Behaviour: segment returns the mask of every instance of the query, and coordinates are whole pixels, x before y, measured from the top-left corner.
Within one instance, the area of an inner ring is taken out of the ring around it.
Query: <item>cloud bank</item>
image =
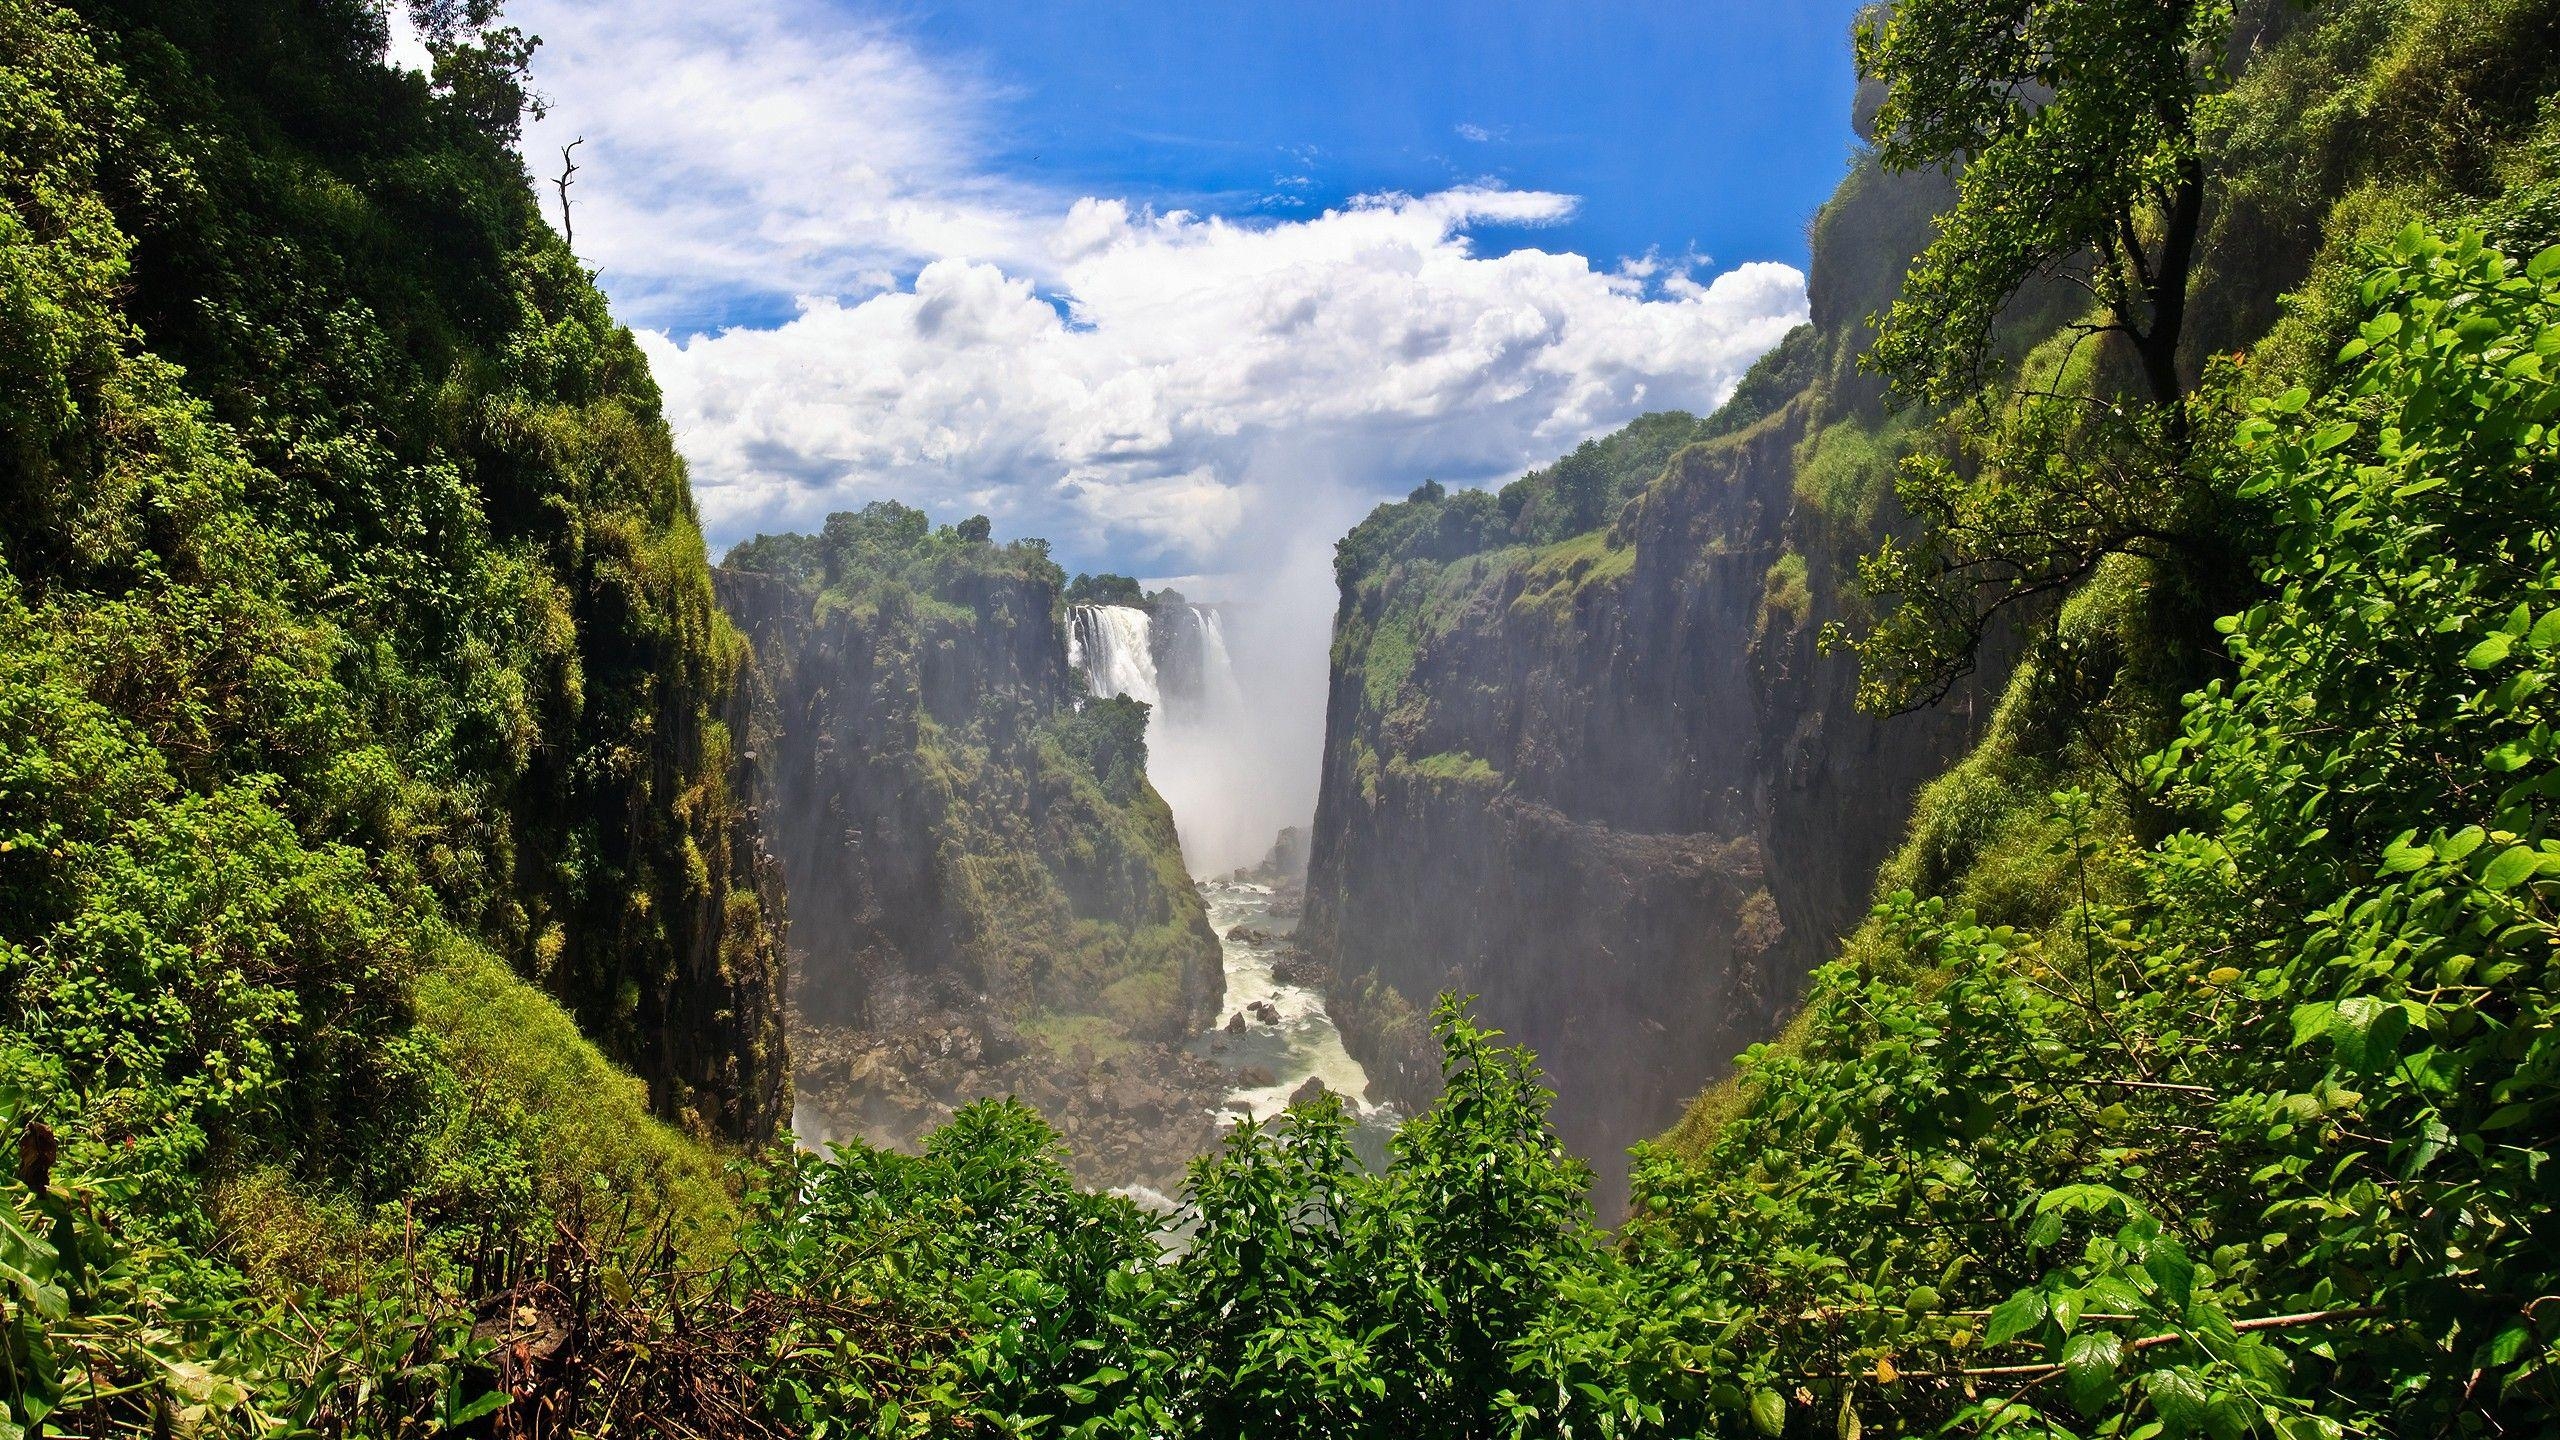
[[[1247,227],[1209,216],[1135,214],[1120,200],[1079,200],[1045,238],[1055,290],[992,262],[934,259],[908,284],[850,303],[815,297],[781,326],[646,342],[696,471],[697,492],[714,531],[804,526],[853,499],[892,495],[939,510],[988,511],[1013,532],[1045,533],[1075,553],[1115,556],[1151,574],[1235,568],[1256,515],[1337,488],[1353,499],[1402,492],[1427,474],[1469,480],[1518,471],[1646,409],[1713,406],[1753,359],[1803,316],[1802,279],[1785,265],[1745,265],[1703,284],[1677,277],[1657,298],[1576,258],[1525,250],[1479,257],[1465,240],[1470,222],[1551,217],[1570,203],[1562,196],[1478,190],[1370,200],[1308,220]]]

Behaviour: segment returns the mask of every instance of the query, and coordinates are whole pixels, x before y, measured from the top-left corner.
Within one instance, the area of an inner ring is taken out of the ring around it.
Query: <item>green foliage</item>
[[[1149,706],[1126,696],[1094,698],[1054,718],[1051,723],[1061,746],[1090,771],[1113,802],[1127,804],[1144,788]]]
[[[1857,45],[1861,75],[1887,87],[1876,122],[1878,160],[1891,169],[1953,167],[1955,200],[1884,314],[1865,362],[1911,400],[1963,408],[1905,463],[1897,493],[1919,524],[1916,540],[1887,539],[1860,568],[1861,588],[1884,603],[1874,626],[1855,642],[1864,660],[1860,703],[1887,714],[1939,701],[1971,670],[1995,614],[2077,586],[2110,554],[2141,554],[2163,565],[2170,604],[2197,586],[2179,567],[2215,574],[2236,568],[2224,550],[2229,524],[2189,466],[2191,361],[2184,351],[2209,175],[2201,117],[2224,82],[2235,14],[2225,0],[2014,0],[1994,6],[1923,0],[1860,24]],[[2027,340],[2044,346],[2017,374],[1999,342],[2033,287],[2086,297],[2062,302],[2054,326],[2029,322]]]
[[[1409,762],[1399,759],[1394,764],[1399,773],[1407,773],[1429,780],[1462,785],[1499,785],[1501,776],[1486,759],[1466,752],[1453,751],[1434,753]]]
[[[1139,582],[1129,576],[1106,574],[1078,574],[1067,587],[1062,597],[1069,606],[1087,604],[1141,607],[1147,604],[1147,596]]]
[[[2069,893],[2031,929],[1997,927],[1905,891],[1886,905],[1882,941],[1823,977],[1790,1045],[1753,1056],[1735,1106],[1694,1165],[1658,1158],[1646,1168],[1640,1267],[1697,1278],[1706,1323],[1729,1325],[1728,1398],[1806,1381],[1819,1401],[1896,1423],[2057,1433],[2439,1433],[2547,1428],[2560,1401],[2546,1369],[2560,1331],[2533,1299],[2552,1288],[2540,1170],[2559,1119],[2550,1042],[2554,774],[2542,619],[2560,587],[2551,420],[2560,414],[2560,249],[2519,270],[2472,238],[2448,245],[2411,230],[2366,282],[2374,316],[2347,352],[2353,382],[2327,396],[2277,396],[2242,427],[2231,482],[2280,516],[2263,602],[2227,622],[2238,679],[2201,691],[2151,773],[2196,826],[2147,847],[2102,824],[2090,795],[2064,789],[2048,805],[2044,847]]]
[[[774,1335],[761,1377],[772,1418],[809,1435],[947,1433],[935,1427],[986,1420],[1003,1433],[1064,1433],[1068,1418],[1094,1413],[1101,1356],[1122,1340],[1113,1308],[1133,1291],[1138,1261],[1154,1251],[1141,1212],[1124,1200],[1077,1191],[1054,1135],[1033,1112],[1015,1102],[982,1101],[963,1110],[913,1157],[859,1147],[788,1156],[750,1192],[751,1219],[740,1235],[736,1282],[757,1289],[855,1306],[890,1306],[902,1330],[931,1342],[877,1353],[857,1344],[841,1330],[789,1327]]]
[[[1791,551],[1780,556],[1764,574],[1758,628],[1765,630],[1772,626],[1791,627],[1802,622],[1809,612],[1812,604],[1806,557]]]
[[[1541,1318],[1570,1311],[1613,1271],[1588,1218],[1586,1170],[1559,1150],[1529,1058],[1474,1027],[1452,1001],[1435,1016],[1448,1067],[1445,1098],[1397,1135],[1384,1173],[1361,1168],[1337,1097],[1304,1101],[1273,1126],[1240,1122],[1220,1153],[1195,1162],[1187,1190],[1192,1209],[1177,1251],[1162,1259],[1139,1212],[1123,1200],[1074,1192],[1049,1130],[1021,1106],[987,1102],[963,1112],[914,1159],[851,1146],[792,1161],[757,1188],[739,1271],[761,1288],[887,1305],[902,1332],[940,1338],[902,1353],[846,1353],[823,1337],[807,1336],[773,1383],[774,1407],[810,1433],[949,1434],[972,1422],[1021,1435],[1267,1437],[1554,1434],[1589,1401],[1560,1389],[1556,1359],[1534,1335]]]
[[[1993,618],[2023,602],[2052,601],[2079,586],[2111,556],[2139,556],[2169,571],[2207,546],[2216,522],[2232,524],[2215,490],[2190,477],[2175,409],[2104,403],[2081,391],[2023,395],[1995,408],[1970,410],[1942,425],[1940,445],[1905,458],[1894,488],[1903,508],[1918,521],[1918,536],[1906,542],[1887,535],[1858,566],[1861,589],[1891,602],[1855,646],[1861,659],[1860,704],[1887,715],[1937,702],[1974,668]]]
[[[1795,456],[1795,487],[1798,497],[1816,507],[1847,534],[1865,536],[1876,532],[1893,498],[1898,467],[1918,438],[1918,416],[1907,410],[1880,422],[1852,416],[1815,430],[1800,443]]]
[[[1781,411],[1819,377],[1828,348],[1820,329],[1807,323],[1788,332],[1777,345],[1759,357],[1738,384],[1732,396],[1701,424],[1695,439],[1712,439],[1746,430]]]
[[[769,1136],[780,1075],[774,936],[726,861],[739,819],[721,714],[743,654],[714,611],[687,488],[636,345],[538,214],[512,151],[528,43],[471,6],[440,8],[435,83],[383,66],[380,5],[0,4],[0,745],[0,1074],[14,1089],[9,1135],[49,1135],[82,1238],[52,1238],[68,1315],[10,1309],[23,1343],[85,1356],[61,1395],[87,1434],[180,1428],[386,1433],[454,1413],[475,1348],[467,1297],[501,1255],[622,1204],[679,1212],[715,1251],[730,1207],[701,1138]],[[10,1201],[42,1210],[53,1192],[38,1178]]]
[[[1901,496],[1920,526],[1874,554],[1859,579],[1878,604],[1876,624],[1855,642],[1866,665],[1863,704],[1885,711],[1929,703],[1969,670],[1998,613],[2041,613],[2040,600],[2077,588],[2111,555],[2141,555],[2154,566],[2153,626],[2184,653],[2209,653],[2204,622],[2245,601],[2254,513],[2212,484],[2217,461],[2191,454],[2190,435],[2225,433],[2219,411],[2250,396],[2325,380],[2339,339],[2355,321],[2362,249],[2420,215],[2437,224],[2480,223],[2517,254],[2560,240],[2547,134],[2560,18],[2546,1],[2343,0],[2302,16],[2285,4],[2144,6],[2103,3],[1900,7],[1862,42],[1861,65],[1892,86],[1879,153],[1889,165],[1964,163],[1939,239],[1916,263],[1870,360],[1910,396],[1957,407],[1906,466]],[[2164,701],[2205,677],[2169,676]]]
[[[1379,506],[1337,544],[1335,573],[1347,585],[1375,579],[1399,562],[1447,563],[1514,544],[1541,546],[1558,543],[1610,524],[1623,506],[1658,476],[1673,455],[1689,444],[1737,429],[1782,405],[1798,372],[1807,361],[1810,343],[1800,330],[1749,372],[1733,403],[1706,421],[1679,411],[1650,413],[1503,487],[1498,495],[1474,489],[1451,492],[1435,481],[1417,488],[1404,502]]]

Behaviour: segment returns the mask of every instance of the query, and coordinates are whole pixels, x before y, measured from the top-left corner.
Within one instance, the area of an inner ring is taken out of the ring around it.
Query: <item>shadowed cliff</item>
[[[1941,176],[1888,176],[1862,160],[1815,223],[1811,321],[1764,359],[1716,416],[1651,415],[1491,495],[1426,487],[1373,515],[1339,547],[1339,601],[1306,935],[1334,975],[1334,1013],[1382,1089],[1412,1104],[1437,1090],[1439,1062],[1422,1018],[1441,989],[1481,995],[1483,1016],[1536,1051],[1555,1090],[1558,1132],[1597,1169],[1604,1215],[1623,1203],[1626,1147],[1659,1131],[1745,1046],[1774,1032],[1811,972],[1863,916],[1875,869],[1899,838],[1915,792],[1976,736],[1982,690],[1967,685],[1932,710],[1884,722],[1856,712],[1854,663],[1818,654],[1817,635],[1854,603],[1843,595],[1857,556],[1899,522],[1890,477],[1909,425],[1855,367],[1866,315],[1887,301],[1949,189]]]

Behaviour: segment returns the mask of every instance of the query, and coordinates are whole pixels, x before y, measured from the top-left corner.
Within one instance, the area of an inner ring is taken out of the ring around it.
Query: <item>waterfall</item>
[[[1067,630],[1069,663],[1085,668],[1091,693],[1097,696],[1128,696],[1157,707],[1167,720],[1185,726],[1220,724],[1240,713],[1244,701],[1216,609],[1186,603],[1159,616],[1134,606],[1080,605],[1070,608]]]
[[[1216,609],[1187,603],[1161,613],[1156,638],[1159,688],[1169,720],[1183,727],[1211,728],[1232,722],[1242,709],[1242,695]]]
[[[1223,627],[1216,610],[1200,606],[1190,606],[1190,610],[1200,634],[1203,652],[1202,689],[1203,710],[1214,717],[1239,713],[1245,703],[1223,633]]]
[[[1127,696],[1154,706],[1161,704],[1157,663],[1154,652],[1151,618],[1143,608],[1111,605],[1077,605],[1070,611],[1068,643],[1070,664],[1085,667],[1091,692],[1098,697]]]
[[[1196,867],[1222,870],[1251,861],[1269,842],[1269,834],[1237,804],[1236,735],[1248,722],[1243,692],[1216,608],[1167,599],[1153,612],[1133,606],[1077,605],[1070,608],[1066,624],[1069,661],[1084,669],[1093,696],[1127,696],[1150,704],[1147,775],[1176,814],[1187,860]]]

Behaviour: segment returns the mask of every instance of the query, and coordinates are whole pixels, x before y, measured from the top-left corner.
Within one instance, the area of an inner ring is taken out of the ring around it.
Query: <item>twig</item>
[[[2373,1317],[2383,1313],[2380,1307],[2367,1306],[2348,1309],[2252,1318],[2235,1322],[2232,1327],[2235,1332],[2252,1332],[2295,1328],[2307,1325]],[[2065,1368],[2058,1364],[2041,1363],[2024,1365],[1966,1368],[1955,1373],[1966,1377],[1989,1378],[2045,1375]],[[2190,1338],[2184,1333],[2173,1332],[2134,1339],[2124,1348],[2130,1353],[2182,1342]]]

